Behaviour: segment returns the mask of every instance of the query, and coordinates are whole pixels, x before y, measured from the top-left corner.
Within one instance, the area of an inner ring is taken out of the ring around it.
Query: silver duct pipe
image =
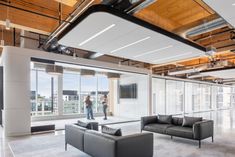
[[[205,33],[209,32],[213,30],[221,28],[227,25],[228,25],[226,21],[224,19],[220,18],[219,18],[217,19],[216,19],[207,23],[205,23],[201,25],[195,27],[187,31],[186,34],[187,37],[194,36]]]

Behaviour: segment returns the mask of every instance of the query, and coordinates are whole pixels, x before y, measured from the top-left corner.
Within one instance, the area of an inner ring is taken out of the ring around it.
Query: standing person
[[[89,119],[93,119],[94,121],[92,106],[92,101],[90,100],[90,96],[89,94],[86,98],[85,102],[87,113],[87,117],[88,121]]]
[[[108,99],[106,93],[103,97],[102,103],[103,105],[103,111],[105,118],[104,116],[104,120],[107,120],[107,113],[108,103]]]

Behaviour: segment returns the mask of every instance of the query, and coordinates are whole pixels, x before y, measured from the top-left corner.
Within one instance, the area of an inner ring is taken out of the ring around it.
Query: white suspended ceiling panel
[[[223,18],[234,27],[235,27],[235,0],[202,0],[209,6]]]
[[[202,75],[205,76],[210,76],[218,78],[226,79],[235,78],[235,69],[226,69],[224,70],[216,70],[208,72],[203,72]]]
[[[94,7],[87,10],[91,13],[84,13],[87,15],[83,15],[76,24],[72,24],[59,37],[58,43],[63,45],[77,48],[85,50],[113,56],[121,57],[154,64],[158,64],[170,62],[185,59],[196,57],[204,55],[204,48],[173,34],[162,29],[154,26],[143,21],[126,14],[120,13],[121,17],[117,15],[117,10],[114,15],[114,13],[110,13],[110,8],[108,12],[104,11],[93,11]],[[142,25],[146,24],[146,26]]]

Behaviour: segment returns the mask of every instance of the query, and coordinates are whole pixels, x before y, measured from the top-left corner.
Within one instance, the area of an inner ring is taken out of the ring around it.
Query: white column
[[[58,91],[57,89],[58,93],[58,99],[56,100],[58,100],[57,104],[58,102],[58,115],[63,115],[63,76],[61,75],[59,76],[58,77]]]
[[[148,115],[152,115],[153,113],[152,98],[152,71],[150,70],[147,80],[148,81],[147,84],[147,93],[148,91],[147,97],[148,111]]]
[[[5,135],[8,136],[23,135],[30,134],[31,121],[31,117],[30,115],[31,111],[30,96],[30,58],[26,56],[22,55],[18,55],[18,53],[14,53],[12,49],[8,49],[8,47],[4,47],[3,52],[3,56],[4,78],[4,127]]]

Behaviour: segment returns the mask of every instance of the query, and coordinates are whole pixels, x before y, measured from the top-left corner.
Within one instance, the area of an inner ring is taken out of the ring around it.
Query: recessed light
[[[154,50],[146,52],[147,53],[143,53],[135,56],[133,57],[136,58],[146,55],[159,51],[167,49],[173,47],[173,45],[170,45],[168,46]]]
[[[95,38],[107,31],[115,26],[115,24],[113,24],[109,26],[97,33],[84,41],[79,44],[79,46],[81,46],[85,44]]]
[[[152,37],[147,36],[149,37],[144,38],[129,44],[114,50],[109,53],[113,53],[123,49],[131,46],[137,44],[146,40],[150,39]]]
[[[235,6],[235,3],[231,4],[234,6]]]

